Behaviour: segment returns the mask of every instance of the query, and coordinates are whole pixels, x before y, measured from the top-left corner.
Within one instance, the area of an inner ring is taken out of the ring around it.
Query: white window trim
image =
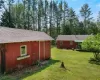
[[[27,46],[25,45],[21,45],[20,48],[20,56],[24,56],[27,55]],[[25,51],[26,53],[25,54],[21,54],[21,47],[22,47],[25,46]]]
[[[30,55],[25,55],[27,56],[22,56],[17,58],[17,60],[20,60],[25,59],[30,57]]]

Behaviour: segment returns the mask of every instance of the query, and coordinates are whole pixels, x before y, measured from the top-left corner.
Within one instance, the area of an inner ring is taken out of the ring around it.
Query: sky
[[[84,3],[85,5],[85,3],[89,4],[89,8],[90,7],[93,14],[92,17],[94,17],[95,21],[98,15],[99,10],[100,12],[100,0],[66,0],[69,6],[70,7],[71,7],[75,10],[77,15],[80,15],[80,12],[79,12],[81,8],[81,5],[82,7]],[[80,19],[81,19],[81,18],[80,17]]]
[[[75,11],[77,15],[78,15],[80,20],[82,20],[82,18],[80,16],[80,12],[79,12],[81,8],[83,5],[83,4],[87,3],[91,9],[92,13],[93,13],[92,16],[92,18],[93,16],[95,21],[97,19],[98,13],[100,10],[100,0],[65,0],[67,2],[69,7],[72,7]],[[56,0],[54,1],[59,1],[60,3],[61,0]],[[47,0],[49,1],[51,0]],[[64,0],[62,0],[63,2]]]
[[[77,15],[79,15],[79,17],[80,17],[80,12],[79,13],[80,10],[82,5],[86,3],[89,4],[89,6],[91,8],[91,11],[92,11],[93,15],[92,15],[94,18],[96,20],[98,13],[100,11],[100,0],[65,0],[68,3],[69,7],[72,7],[75,11]],[[58,1],[61,1],[61,0],[58,0]],[[0,12],[0,15],[1,15],[1,12]],[[50,0],[47,0],[50,1]],[[81,21],[81,18],[80,18]],[[17,0],[16,0],[17,1]],[[56,0],[57,1],[57,0]],[[63,0],[62,0],[63,1]]]

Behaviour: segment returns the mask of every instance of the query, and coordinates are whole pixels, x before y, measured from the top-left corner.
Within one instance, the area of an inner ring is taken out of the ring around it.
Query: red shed
[[[90,35],[58,35],[58,38],[57,36],[56,42],[57,48],[61,48],[70,49],[75,49],[79,47],[80,47],[80,43],[81,43]]]
[[[51,40],[53,40],[52,38],[45,33],[43,32],[34,31],[30,30],[26,30],[11,28],[1,27],[0,30],[0,68],[2,73],[14,70],[21,67],[25,67],[33,64],[39,60],[39,61],[41,60],[45,60],[50,58],[51,54],[50,55],[51,51]]]

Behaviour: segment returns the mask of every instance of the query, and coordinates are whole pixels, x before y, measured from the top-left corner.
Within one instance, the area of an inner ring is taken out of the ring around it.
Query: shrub
[[[93,37],[93,35],[88,37],[85,41],[84,39],[84,41],[81,46],[82,46],[82,49],[88,51],[90,51],[94,53],[94,57],[95,59],[100,61],[100,34],[95,35]]]

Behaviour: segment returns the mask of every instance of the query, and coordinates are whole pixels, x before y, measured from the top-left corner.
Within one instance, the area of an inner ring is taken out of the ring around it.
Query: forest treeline
[[[0,24],[2,26],[4,26],[14,28],[18,28],[31,30],[38,31],[43,31],[45,32],[54,38],[58,36],[56,35],[64,34],[62,35],[70,34],[68,35],[75,34],[73,35],[78,34],[98,34],[96,33],[100,32],[100,12],[98,12],[97,20],[94,20],[94,18],[92,16],[93,13],[92,13],[91,9],[88,4],[82,4],[84,5],[80,7],[80,12],[79,10],[81,17],[82,20],[80,20],[79,14],[78,16],[74,10],[75,9],[69,6],[67,2],[63,0],[59,1],[51,0],[18,0],[0,0],[0,10],[5,10],[2,13]]]

